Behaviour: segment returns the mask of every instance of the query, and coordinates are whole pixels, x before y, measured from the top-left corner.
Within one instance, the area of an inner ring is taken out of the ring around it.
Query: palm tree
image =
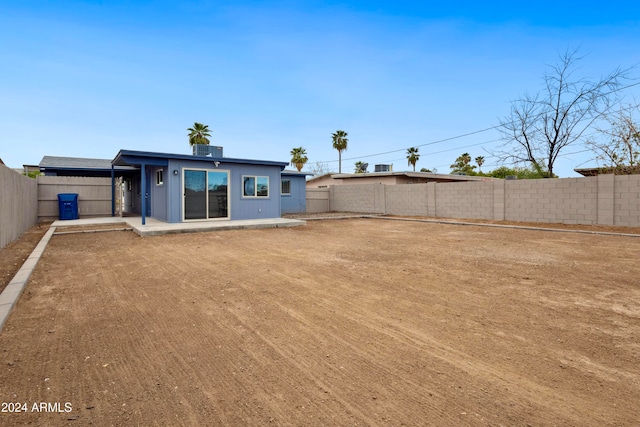
[[[337,150],[339,154],[339,173],[341,173],[341,153],[347,149],[348,139],[347,140],[348,133],[342,130],[337,130],[332,136],[333,148]]]
[[[479,168],[479,172],[481,172],[481,167],[484,163],[484,158],[483,156],[479,156],[475,158],[475,160]]]
[[[416,147],[412,147],[408,149],[407,148],[407,153],[408,165],[412,165],[413,166],[413,170],[415,173],[415,166],[420,157],[420,154],[418,154],[418,148]]]
[[[292,157],[291,158],[291,164],[295,166],[299,172],[304,166],[308,162],[308,158],[306,155],[306,149],[302,147],[293,148],[290,153]]]
[[[463,153],[460,157],[465,166],[469,164],[471,161],[471,155],[470,157],[469,153]]]
[[[189,142],[190,146],[200,144],[205,145],[209,145],[210,141],[209,139],[210,135],[210,130],[208,129],[208,125],[204,125],[200,123],[195,122],[193,127],[186,129],[190,132],[189,135]]]

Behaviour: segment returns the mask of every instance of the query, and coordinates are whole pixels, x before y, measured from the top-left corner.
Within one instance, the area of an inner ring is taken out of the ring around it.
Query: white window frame
[[[242,198],[258,198],[262,199],[270,198],[270,181],[269,176],[246,175],[242,175]],[[266,182],[267,188],[267,195],[258,195],[258,179],[266,179],[267,183]],[[254,181],[253,195],[247,195],[245,189],[245,180],[248,178],[252,178]]]
[[[164,172],[163,174],[164,169],[161,168],[156,170],[156,186],[162,186],[164,183]]]

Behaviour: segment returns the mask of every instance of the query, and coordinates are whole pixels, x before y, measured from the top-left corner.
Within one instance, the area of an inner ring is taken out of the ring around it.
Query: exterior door
[[[228,218],[229,214],[228,187],[228,171],[189,169],[184,169],[183,173],[184,199],[184,220],[202,220],[220,218]]]

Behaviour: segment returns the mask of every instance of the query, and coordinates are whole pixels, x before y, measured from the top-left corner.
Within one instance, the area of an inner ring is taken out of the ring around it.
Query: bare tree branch
[[[552,178],[555,161],[564,149],[582,139],[584,134],[595,122],[609,114],[612,108],[620,103],[623,97],[621,90],[624,83],[630,79],[631,68],[617,69],[595,81],[574,78],[576,65],[583,57],[578,56],[578,50],[573,50],[559,55],[559,64],[549,67],[549,71],[543,76],[543,90],[535,96],[526,95],[522,98],[512,102],[510,114],[500,121],[500,129],[505,142],[502,151],[494,153],[501,161],[524,162],[529,163],[535,169]]]

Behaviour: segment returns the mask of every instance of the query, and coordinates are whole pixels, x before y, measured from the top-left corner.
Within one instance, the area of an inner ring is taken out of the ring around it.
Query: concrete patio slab
[[[152,218],[146,218],[146,224],[142,225],[141,217],[108,217],[104,218],[89,218],[74,220],[55,221],[52,225],[62,231],[66,227],[119,224],[126,224],[133,229],[135,233],[141,236],[150,236],[179,233],[188,233],[229,230],[246,229],[290,227],[305,225],[306,221],[297,219],[281,218],[251,219],[253,220],[232,220],[204,221],[181,223],[168,223]]]

